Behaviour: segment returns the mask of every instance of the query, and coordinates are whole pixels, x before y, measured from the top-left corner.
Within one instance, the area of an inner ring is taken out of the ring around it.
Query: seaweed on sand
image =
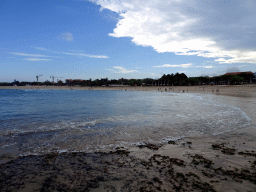
[[[236,150],[237,149],[225,147],[225,143],[220,143],[222,144],[212,144],[212,148],[215,150],[220,150],[221,148],[221,152],[225,154],[232,155],[234,155]]]
[[[149,143],[146,143],[142,145],[137,146],[140,148],[144,148],[145,147],[152,150],[158,150],[161,146],[162,145],[157,145]]]
[[[205,158],[201,155],[195,154],[197,155],[192,156],[193,159],[191,163],[196,165],[203,164],[205,164],[203,165],[207,168],[210,168],[212,166],[213,162],[210,160]]]

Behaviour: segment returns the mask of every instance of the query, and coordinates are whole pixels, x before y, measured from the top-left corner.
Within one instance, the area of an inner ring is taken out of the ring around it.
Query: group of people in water
[[[157,90],[162,92],[161,88],[157,88],[159,89]],[[174,89],[170,88],[169,89],[170,92],[172,89],[173,91],[174,92]],[[165,88],[165,92],[167,92],[168,90],[167,88]],[[178,89],[178,92],[180,92],[180,89]],[[186,90],[183,90],[183,94],[185,91]],[[188,93],[188,88],[187,91]]]
[[[173,90],[174,93],[174,89],[173,88],[169,88],[169,91]],[[216,93],[219,93],[219,89],[216,89]],[[157,88],[159,89],[157,90],[162,92],[161,88]],[[167,92],[168,90],[166,87],[164,91]],[[213,94],[214,93],[214,89],[212,89]],[[184,94],[186,90],[183,90],[183,92]],[[180,92],[180,89],[178,89],[178,92]],[[204,92],[204,87],[203,90]],[[188,88],[187,91],[188,93]]]

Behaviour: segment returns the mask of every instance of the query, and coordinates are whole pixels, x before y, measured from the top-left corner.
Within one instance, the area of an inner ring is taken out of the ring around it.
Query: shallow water
[[[84,151],[88,152],[99,151],[106,151],[111,150],[118,146],[122,146],[126,147],[143,142],[155,142],[157,143],[189,136],[194,136],[198,137],[208,135],[215,135],[242,128],[251,123],[251,117],[244,113],[245,105],[239,106],[240,100],[236,98],[231,99],[227,97],[208,94],[200,94],[161,92],[100,91],[80,90],[0,90],[0,155],[22,155],[48,153],[53,151],[57,152],[70,151]],[[246,100],[247,103],[252,101]]]

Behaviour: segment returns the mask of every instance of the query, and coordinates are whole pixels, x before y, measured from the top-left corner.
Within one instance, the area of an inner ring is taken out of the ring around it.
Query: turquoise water
[[[95,151],[106,151],[111,150],[118,146],[128,147],[143,142],[165,142],[183,137],[192,136],[213,135],[222,133],[244,127],[250,124],[250,118],[241,110],[231,104],[219,103],[215,95],[210,95],[206,96],[184,93],[160,92],[111,91],[71,90],[41,90],[0,90],[0,155],[19,155],[38,154],[51,152],[76,151],[94,152]]]

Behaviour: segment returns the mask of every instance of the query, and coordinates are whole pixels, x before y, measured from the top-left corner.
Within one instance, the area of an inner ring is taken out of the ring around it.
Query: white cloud
[[[128,1],[112,0],[90,0],[103,7],[100,9],[107,9],[120,14],[120,18],[114,30],[109,35],[115,37],[130,37],[136,45],[147,46],[153,47],[158,53],[168,52],[172,52],[178,55],[194,55],[209,58],[216,58],[215,61],[221,63],[256,63],[256,55],[255,38],[256,24],[254,21],[256,14],[254,9],[256,5],[255,1],[248,0],[238,1],[234,1],[227,3],[222,1],[174,0],[170,1],[162,0],[132,0]]]
[[[55,54],[67,55],[72,56],[84,57],[97,58],[109,58],[108,56],[104,55],[97,55],[85,54],[83,50],[74,50],[67,52],[62,52],[50,50],[46,48],[40,47],[34,47],[35,49],[49,52]]]
[[[48,51],[48,49],[43,47],[37,47],[31,46],[34,48],[38,50],[44,51]]]
[[[239,68],[235,66],[230,66],[226,68],[226,72],[240,72]]]
[[[36,58],[27,58],[23,60],[32,61],[49,61],[50,59]]]
[[[214,67],[212,66],[195,66],[198,68],[204,68],[209,69]]]
[[[118,66],[114,66],[116,67],[112,67],[115,69],[106,69],[112,71],[114,73],[122,73],[123,74],[128,73],[139,72],[136,70],[130,70],[123,68],[125,67]]]
[[[26,57],[22,60],[31,61],[49,61],[52,56],[45,55],[39,54],[30,54],[19,52],[7,52],[9,53],[17,56]]]
[[[11,54],[19,56],[32,57],[50,57],[50,56],[39,54],[30,54],[19,52],[8,52]]]
[[[73,40],[73,36],[72,33],[68,32],[67,32],[60,34],[58,37],[61,39],[68,41],[72,41]]]
[[[166,64],[158,66],[153,66],[156,67],[175,67],[188,68],[192,66],[194,64],[191,63],[187,63],[189,64]]]
[[[66,55],[78,56],[83,57],[98,58],[110,58],[108,56],[102,55],[93,55],[81,53],[75,53],[67,52],[62,53]]]
[[[46,51],[49,53],[51,53],[59,55],[75,56],[80,57],[98,58],[102,58],[104,59],[109,58],[108,56],[104,55],[98,55],[84,54],[82,50],[76,51],[78,50],[75,50],[71,52],[63,52],[53,51],[46,48],[40,47],[32,47],[38,50],[45,51]],[[62,58],[59,56],[52,56],[41,54],[31,54],[20,52],[7,52],[10,54],[18,56],[24,57],[26,58],[23,60],[29,61],[47,61],[51,60],[48,58]]]

